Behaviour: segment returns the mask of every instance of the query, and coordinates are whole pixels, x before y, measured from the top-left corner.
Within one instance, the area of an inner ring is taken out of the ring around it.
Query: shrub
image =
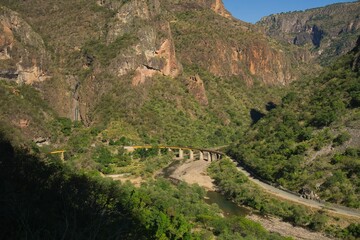
[[[360,152],[360,150],[358,149],[352,148],[348,148],[346,149],[344,154],[347,156],[355,157],[359,157],[358,156]]]
[[[347,141],[350,140],[351,136],[348,132],[344,132],[340,134],[333,140],[333,145],[335,146],[339,146],[343,144]]]
[[[70,136],[72,127],[72,123],[70,119],[68,118],[58,118],[58,120],[57,120],[61,127],[61,132],[66,136]]]
[[[317,231],[319,231],[323,229],[325,225],[328,220],[327,216],[320,212],[318,212],[313,216],[309,225],[310,229]]]

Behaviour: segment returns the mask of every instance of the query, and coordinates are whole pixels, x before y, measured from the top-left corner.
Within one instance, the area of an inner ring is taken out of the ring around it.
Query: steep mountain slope
[[[294,44],[300,46],[304,46],[312,52],[313,57],[317,58],[322,64],[329,64],[337,56],[345,54],[352,49],[355,45],[357,37],[360,33],[360,1],[352,3],[344,3],[331,5],[321,8],[317,8],[305,11],[298,11],[287,13],[277,14],[262,18],[257,25],[262,27],[266,34],[278,40]]]
[[[307,58],[307,52],[271,41],[253,26],[234,19],[224,8],[220,0],[194,1],[178,1],[158,0],[146,1],[78,0],[70,2],[58,0],[49,2],[44,0],[14,2],[7,0],[1,0],[3,14],[1,20],[3,36],[1,68],[3,80],[30,84],[37,89],[44,100],[61,116],[104,130],[112,126],[120,126],[130,129],[136,125],[135,137],[125,136],[133,141],[140,139],[153,139],[158,142],[166,142],[186,144],[217,144],[228,142],[230,137],[250,123],[249,111],[253,108],[264,110],[263,102],[276,100],[272,93],[277,89],[268,89],[265,85],[284,85],[294,80],[301,71],[303,63]],[[252,92],[247,91],[248,87],[252,87]]]
[[[127,138],[131,142],[146,141],[198,145],[213,145],[226,143],[252,123],[251,114],[267,111],[264,103],[278,101],[282,91],[270,86],[286,85],[302,73],[316,71],[316,67],[305,67],[311,58],[309,52],[301,47],[277,43],[259,32],[257,27],[235,19],[225,10],[221,1],[181,1],[157,0],[147,1],[77,0],[72,2],[58,0],[50,2],[43,0],[17,2],[2,0],[1,26],[2,30],[1,59],[1,77],[9,83],[13,82],[29,84],[38,89],[40,97],[59,115],[92,127],[109,142],[108,135]],[[44,133],[45,138],[52,136]],[[12,122],[10,117],[6,122]]]
[[[359,160],[360,150],[360,79],[359,70],[360,42],[359,38],[355,49],[348,54],[342,57],[333,65],[324,71],[319,77],[296,84],[291,92],[284,97],[280,106],[273,110],[256,124],[243,138],[237,146],[231,148],[230,154],[253,170],[264,179],[274,182],[312,198],[317,199],[316,193],[321,199],[353,207],[359,208],[360,199],[359,178],[360,164]]]

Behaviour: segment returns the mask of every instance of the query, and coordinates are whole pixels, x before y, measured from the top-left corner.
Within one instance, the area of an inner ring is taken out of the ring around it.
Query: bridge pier
[[[189,158],[190,160],[194,160],[194,152],[191,150],[189,150]]]
[[[215,161],[222,159],[223,155],[221,152],[210,150],[201,149],[185,147],[185,151],[182,147],[173,146],[175,147],[169,146],[162,146],[158,147],[155,148],[158,148],[158,155],[160,156],[165,152],[161,149],[167,150],[170,154],[170,152],[173,152],[176,158],[182,160],[189,155],[188,159],[191,160],[200,159],[198,160]],[[143,146],[124,146],[125,150],[130,153],[135,151],[137,149],[143,149],[146,151],[153,148],[153,146],[147,145]],[[197,152],[199,152],[199,158],[197,153]],[[64,158],[61,155],[60,158]],[[59,151],[56,152],[59,153]]]
[[[211,152],[207,152],[207,160],[211,162],[212,160],[212,156]]]
[[[202,161],[204,160],[204,153],[201,151],[199,151],[199,160]]]
[[[179,149],[179,159],[182,159],[180,160],[184,159],[184,153],[183,149]]]

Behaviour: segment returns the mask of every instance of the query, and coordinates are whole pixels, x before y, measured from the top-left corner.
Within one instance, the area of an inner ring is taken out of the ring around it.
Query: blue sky
[[[329,5],[330,4],[342,2],[351,2],[351,0],[223,0],[224,3],[227,10],[231,12],[233,16],[241,20],[248,22],[254,23],[259,20],[261,17],[276,13],[286,12],[290,11],[301,10]]]

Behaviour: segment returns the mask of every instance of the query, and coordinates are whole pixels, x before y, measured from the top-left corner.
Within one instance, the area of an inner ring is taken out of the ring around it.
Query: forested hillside
[[[325,7],[311,9],[303,11],[296,11],[287,13],[275,14],[263,18],[256,24],[262,27],[266,34],[278,40],[291,43],[298,46],[302,46],[310,51],[312,56],[323,65],[331,64],[337,57],[346,53],[353,48],[360,32],[360,20],[359,16],[360,8],[360,1],[353,1],[353,2],[333,4]]]
[[[1,36],[0,76],[3,89],[18,88],[19,84],[29,85],[55,114],[50,117],[48,113],[35,115],[34,111],[22,110],[21,120],[29,122],[20,129],[29,133],[29,138],[41,137],[48,140],[53,144],[60,144],[57,131],[42,131],[34,118],[41,116],[50,121],[59,117],[65,117],[95,131],[102,136],[107,132],[113,132],[112,138],[106,137],[105,141],[116,141],[122,138],[134,143],[160,143],[203,146],[221,145],[231,141],[232,137],[251,124],[250,111],[254,109],[265,111],[265,102],[279,100],[281,93],[277,88],[297,78],[298,74],[305,71],[306,53],[296,47],[271,41],[254,26],[235,19],[224,9],[221,1],[170,1],[166,0],[138,1],[91,0],[61,1],[14,1],[2,0],[0,24]],[[4,121],[18,129],[18,114],[10,114],[3,110]],[[16,96],[5,101],[16,101]],[[93,142],[89,137],[86,142]]]
[[[222,145],[230,142],[253,122],[252,113],[266,112],[266,102],[279,102],[288,84],[306,75],[315,74],[320,68],[313,61],[311,52],[308,48],[283,41],[277,41],[266,36],[258,26],[245,23],[232,17],[225,9],[221,1],[171,1],[167,0],[133,1],[95,0],[57,1],[17,1],[1,0],[0,80],[2,92],[19,91],[19,84],[29,85],[37,96],[36,104],[42,109],[44,104],[49,108],[42,111],[23,109],[29,99],[22,93],[6,100],[18,105],[21,113],[1,111],[3,123],[25,132],[28,139],[42,138],[55,145],[63,144],[58,131],[48,126],[63,125],[64,121],[56,119],[63,117],[93,130],[93,136],[108,142],[124,139],[129,143],[161,143],[200,146]],[[353,22],[346,35],[352,40],[356,34],[358,23],[354,14],[350,14],[342,27]],[[328,32],[336,32],[339,26],[321,19],[321,26]],[[333,11],[331,6],[320,11],[331,12],[332,19],[336,24],[344,11]],[[48,122],[43,130],[37,120],[43,118]],[[296,14],[301,18],[307,19],[308,12]],[[94,142],[91,137],[87,137],[86,142]],[[287,17],[280,21],[286,25]],[[24,96],[21,104],[16,103]],[[350,8],[345,3],[342,8]],[[354,42],[349,40],[348,47]]]
[[[151,181],[137,189],[130,183],[123,184],[101,177],[97,172],[74,171],[64,165],[56,159],[45,159],[37,155],[31,154],[27,150],[15,148],[1,134],[0,143],[0,204],[0,239],[169,239],[211,239],[215,236],[219,239],[271,239],[276,240],[285,239],[275,234],[271,234],[266,231],[258,224],[241,217],[225,219],[220,214],[220,210],[215,206],[210,206],[203,202],[205,191],[198,186],[190,186],[185,183],[174,186],[170,181],[163,179]]]
[[[163,178],[162,170],[183,164],[189,158],[171,164],[177,154],[156,147],[160,145],[190,146],[203,149],[232,144],[227,152],[262,178],[296,192],[309,192],[323,200],[360,209],[360,111],[360,67],[359,39],[355,50],[343,55],[354,46],[359,32],[359,3],[342,4],[299,13],[271,16],[256,25],[243,22],[231,16],[220,0],[38,0],[26,1],[0,0],[0,239],[262,239],[286,239],[243,217],[224,218],[218,206],[204,204],[205,190],[197,185],[189,185],[185,182],[175,183]],[[293,224],[339,237],[356,238],[359,226],[350,220],[329,216],[326,211],[314,211],[270,196],[252,183],[227,160],[214,163],[204,175],[211,175],[220,191],[237,204],[245,205],[262,216],[275,215]],[[123,146],[151,144],[151,149],[138,149],[129,154]],[[123,183],[107,179],[111,174],[123,177]],[[125,180],[141,179],[134,185]],[[345,55],[334,63],[334,57]],[[293,26],[297,19],[301,24]]]
[[[319,77],[308,79],[294,85],[291,90],[282,100],[281,104],[274,109],[262,119],[240,138],[239,144],[230,148],[229,154],[239,161],[255,171],[260,176],[265,179],[297,192],[305,188],[315,192],[324,200],[356,208],[360,208],[360,191],[359,187],[360,157],[359,141],[360,125],[360,100],[359,49],[360,42],[358,39],[357,47],[347,55],[342,57],[334,64],[322,72]]]

